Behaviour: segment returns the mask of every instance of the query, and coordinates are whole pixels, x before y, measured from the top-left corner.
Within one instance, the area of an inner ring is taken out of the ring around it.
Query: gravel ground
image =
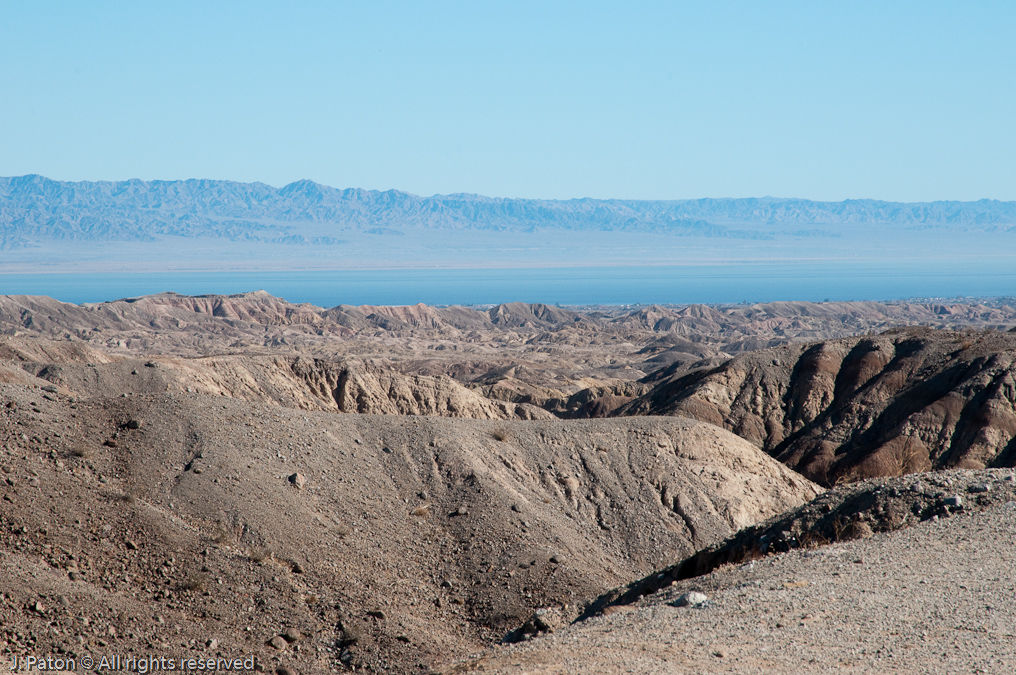
[[[501,647],[492,654],[447,668],[446,672],[523,673],[871,673],[1008,673],[1016,670],[1016,549],[1016,502],[1008,502],[977,513],[961,513],[945,519],[929,520],[911,528],[809,550],[800,549],[741,565],[729,565],[703,577],[682,581],[639,602],[520,645]],[[693,590],[703,592],[711,599],[702,607],[674,607],[679,596]]]

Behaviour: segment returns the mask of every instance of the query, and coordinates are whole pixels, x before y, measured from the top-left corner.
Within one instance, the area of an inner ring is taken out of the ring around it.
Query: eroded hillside
[[[877,335],[779,347],[741,355],[716,368],[663,380],[650,392],[617,411],[619,415],[685,415],[726,427],[814,480],[827,484],[871,476],[894,475],[937,468],[978,468],[1014,465],[1016,452],[1016,334],[995,332],[950,332],[925,329],[900,329]]]
[[[488,648],[507,635],[529,637],[528,626],[578,617],[586,607],[626,612],[694,566],[695,574],[750,555],[762,539],[862,537],[957,512],[929,478],[860,503],[831,496],[791,513],[822,490],[776,459],[826,484],[941,467],[1011,466],[1016,460],[1016,332],[1016,312],[1005,303],[791,303],[729,307],[571,309],[514,303],[488,309],[415,307],[311,307],[256,294],[191,298],[168,294],[79,307],[41,298],[0,298],[0,520],[0,640],[9,652],[76,654],[137,649],[198,656],[255,654],[265,666],[303,673],[367,668],[387,672],[426,672]],[[962,495],[988,507],[1013,492],[1011,473],[968,485]],[[583,672],[600,663],[561,647],[556,636],[548,643],[564,661],[521,649],[527,668],[564,662]],[[616,645],[574,631],[575,645]],[[477,663],[511,672],[516,662],[497,658]],[[648,622],[664,642],[675,634]],[[934,327],[891,329],[916,322]]]
[[[42,338],[94,348],[110,358],[180,357],[186,359],[229,356],[308,357],[330,363],[363,362],[383,370],[412,377],[448,377],[481,396],[504,403],[534,405],[561,417],[601,417],[645,393],[662,377],[715,366],[739,353],[794,342],[842,337],[914,324],[938,327],[1007,329],[1016,324],[1016,310],[1004,303],[770,303],[762,305],[566,309],[537,304],[509,303],[487,309],[417,306],[405,307],[339,306],[329,309],[289,303],[261,292],[233,296],[185,296],[166,294],[79,306],[39,297],[0,296],[0,332],[13,337]],[[41,356],[31,361],[58,361]]]
[[[495,641],[539,607],[575,607],[586,599],[813,497],[818,489],[743,440],[713,426],[682,419],[491,421],[302,411],[198,393],[131,394],[108,390],[89,397],[22,384],[0,384],[0,468],[3,472],[0,538],[0,640],[15,653],[79,655],[142,649],[181,656],[254,655],[267,667],[285,666],[302,673],[367,667],[388,672],[425,672],[435,663]]]

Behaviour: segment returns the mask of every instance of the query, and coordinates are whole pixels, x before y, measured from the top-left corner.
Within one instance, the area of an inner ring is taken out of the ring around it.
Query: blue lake
[[[262,289],[292,302],[307,302],[326,307],[342,304],[487,304],[516,301],[571,305],[657,303],[731,303],[782,300],[889,300],[893,299],[1016,296],[1016,268],[1008,258],[973,261],[832,262],[742,263],[656,267],[596,267],[500,269],[422,269],[264,272],[79,274],[0,274],[0,294],[47,295],[69,303],[95,302],[168,291],[189,295],[237,293]]]

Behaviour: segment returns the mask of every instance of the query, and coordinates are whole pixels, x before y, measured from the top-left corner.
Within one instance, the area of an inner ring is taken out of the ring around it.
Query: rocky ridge
[[[1016,458],[1016,333],[991,331],[951,332],[907,327],[879,334],[806,344],[792,344],[741,355],[717,367],[688,374],[661,378],[651,391],[614,411],[616,415],[688,415],[730,429],[815,481],[828,485],[841,481],[945,468],[975,468],[1011,466]]]

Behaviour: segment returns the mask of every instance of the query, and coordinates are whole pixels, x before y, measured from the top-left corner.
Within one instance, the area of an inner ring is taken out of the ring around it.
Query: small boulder
[[[303,638],[303,636],[301,632],[293,627],[289,627],[282,633],[282,637],[289,643],[295,642]]]
[[[675,607],[701,607],[709,601],[709,597],[702,593],[697,591],[693,591],[682,594],[673,604]]]
[[[141,422],[136,419],[131,419],[126,423],[126,428],[132,430],[138,430],[141,426]]]
[[[279,634],[268,641],[268,645],[272,647],[277,650],[281,651],[285,649],[288,645],[288,641]]]
[[[289,482],[296,487],[301,490],[305,488],[306,480],[302,473],[297,472],[293,474],[288,477]]]
[[[206,641],[206,646],[209,650],[213,650],[217,649],[219,644],[217,639],[213,638]]]

